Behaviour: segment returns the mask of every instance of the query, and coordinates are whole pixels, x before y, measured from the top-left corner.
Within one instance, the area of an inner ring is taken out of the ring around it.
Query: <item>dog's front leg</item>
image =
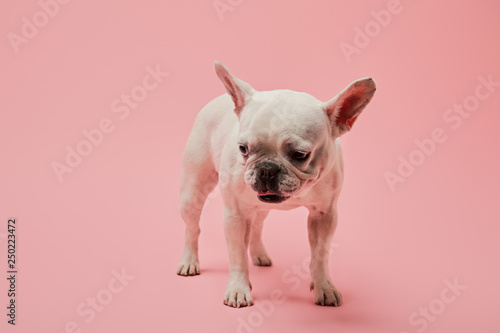
[[[328,268],[329,255],[331,242],[337,223],[337,212],[335,204],[330,208],[325,210],[321,210],[314,207],[309,208],[308,229],[308,233],[311,252],[311,261],[310,265],[311,279],[311,288],[314,292],[314,300],[317,305],[338,306],[342,305],[342,294],[336,289],[331,280]]]
[[[224,304],[231,307],[243,307],[253,305],[253,300],[250,292],[251,288],[249,279],[248,260],[247,252],[251,226],[251,219],[247,214],[225,207],[224,212],[223,222],[229,257],[229,279],[226,291],[224,297]]]

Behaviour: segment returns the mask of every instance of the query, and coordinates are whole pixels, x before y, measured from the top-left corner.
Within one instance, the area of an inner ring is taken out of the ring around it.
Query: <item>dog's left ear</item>
[[[228,69],[219,61],[214,61],[214,68],[219,78],[225,86],[227,92],[231,97],[235,105],[234,110],[239,119],[242,110],[245,105],[255,92],[255,90],[247,83],[239,79],[232,76]]]
[[[376,90],[376,85],[373,79],[369,78],[363,78],[352,83],[334,98],[325,104],[325,111],[330,120],[332,127],[332,136],[339,136],[345,133],[351,129],[355,121],[361,112],[371,100]]]

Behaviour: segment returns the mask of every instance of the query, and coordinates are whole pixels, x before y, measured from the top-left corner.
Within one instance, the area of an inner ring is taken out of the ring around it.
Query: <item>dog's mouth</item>
[[[280,203],[288,199],[290,197],[284,196],[283,196],[273,193],[258,193],[258,196],[257,196],[260,201],[268,203]]]

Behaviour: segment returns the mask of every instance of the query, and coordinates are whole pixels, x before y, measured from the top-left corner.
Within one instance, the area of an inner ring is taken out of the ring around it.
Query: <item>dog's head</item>
[[[239,161],[245,168],[244,178],[247,185],[255,191],[259,200],[269,203],[280,203],[295,195],[303,188],[311,185],[333,166],[335,158],[334,140],[349,130],[361,112],[370,101],[375,91],[375,82],[370,78],[361,79],[352,83],[329,102],[323,103],[309,94],[287,90],[278,90],[258,92],[247,83],[233,76],[221,62],[214,62],[215,70],[235,105],[234,111],[239,119],[239,137],[238,141]]]

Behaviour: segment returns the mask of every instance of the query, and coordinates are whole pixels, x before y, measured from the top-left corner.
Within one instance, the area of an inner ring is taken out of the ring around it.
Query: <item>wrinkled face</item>
[[[327,155],[332,143],[329,130],[328,119],[322,107],[322,103],[313,97],[307,94],[284,90],[277,90],[266,92],[258,92],[241,113],[238,146],[241,155],[239,160],[245,167],[244,177],[246,184],[254,190],[259,200],[269,203],[280,203],[298,193],[305,185],[314,183],[328,162]]]

